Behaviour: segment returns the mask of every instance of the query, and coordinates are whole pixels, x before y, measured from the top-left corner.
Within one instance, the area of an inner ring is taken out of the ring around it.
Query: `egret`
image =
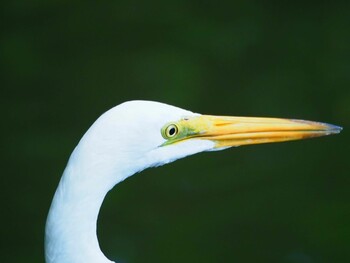
[[[220,150],[235,146],[295,140],[339,133],[342,128],[329,124],[300,120],[273,118],[235,117],[203,115],[158,102],[144,101],[130,101],[116,106],[105,113],[90,127],[74,150],[70,157],[54,196],[47,219],[45,233],[45,258],[47,263],[111,263],[100,250],[96,230],[96,225],[99,211],[106,194],[117,184],[130,176],[147,168],[160,166],[199,152]]]

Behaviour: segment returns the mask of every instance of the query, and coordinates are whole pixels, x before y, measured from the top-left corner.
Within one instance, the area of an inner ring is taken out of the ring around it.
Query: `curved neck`
[[[47,220],[45,232],[45,253],[46,263],[107,263],[112,263],[104,255],[100,249],[96,233],[96,225],[99,211],[105,196],[110,189],[122,179],[112,181],[110,174],[112,174],[111,170],[106,169],[106,164],[99,164],[90,159],[77,153],[77,148],[73,153],[67,166],[64,172],[52,202]],[[104,169],[99,169],[99,167],[104,167]]]

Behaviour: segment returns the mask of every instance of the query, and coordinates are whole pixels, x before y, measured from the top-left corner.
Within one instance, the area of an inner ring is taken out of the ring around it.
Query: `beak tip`
[[[329,134],[337,134],[341,132],[343,128],[342,127],[331,124],[326,124],[327,126],[327,132],[329,132]]]

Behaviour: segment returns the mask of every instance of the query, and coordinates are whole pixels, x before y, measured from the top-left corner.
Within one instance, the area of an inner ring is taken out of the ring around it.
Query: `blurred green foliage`
[[[1,68],[2,148],[1,198],[2,202],[0,262],[43,262],[43,246],[44,226],[51,199],[70,153],[84,132],[102,112],[126,100],[139,99],[157,100],[202,113],[236,115],[289,117],[323,121],[345,126],[343,134],[325,138],[289,143],[238,148],[222,152],[198,155],[161,168],[148,170],[125,181],[108,195],[100,213],[99,234],[102,248],[108,257],[119,262],[234,262],[337,263],[350,261],[350,212],[349,136],[347,130],[350,124],[350,34],[349,1],[170,1],[111,1],[107,2],[77,1],[25,1],[13,0],[1,4],[0,64]]]

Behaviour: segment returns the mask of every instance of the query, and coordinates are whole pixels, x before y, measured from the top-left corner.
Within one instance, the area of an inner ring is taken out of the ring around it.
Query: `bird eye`
[[[171,138],[177,135],[178,133],[178,128],[175,124],[171,124],[169,125],[165,128],[163,133],[162,133],[164,138],[167,139]]]

